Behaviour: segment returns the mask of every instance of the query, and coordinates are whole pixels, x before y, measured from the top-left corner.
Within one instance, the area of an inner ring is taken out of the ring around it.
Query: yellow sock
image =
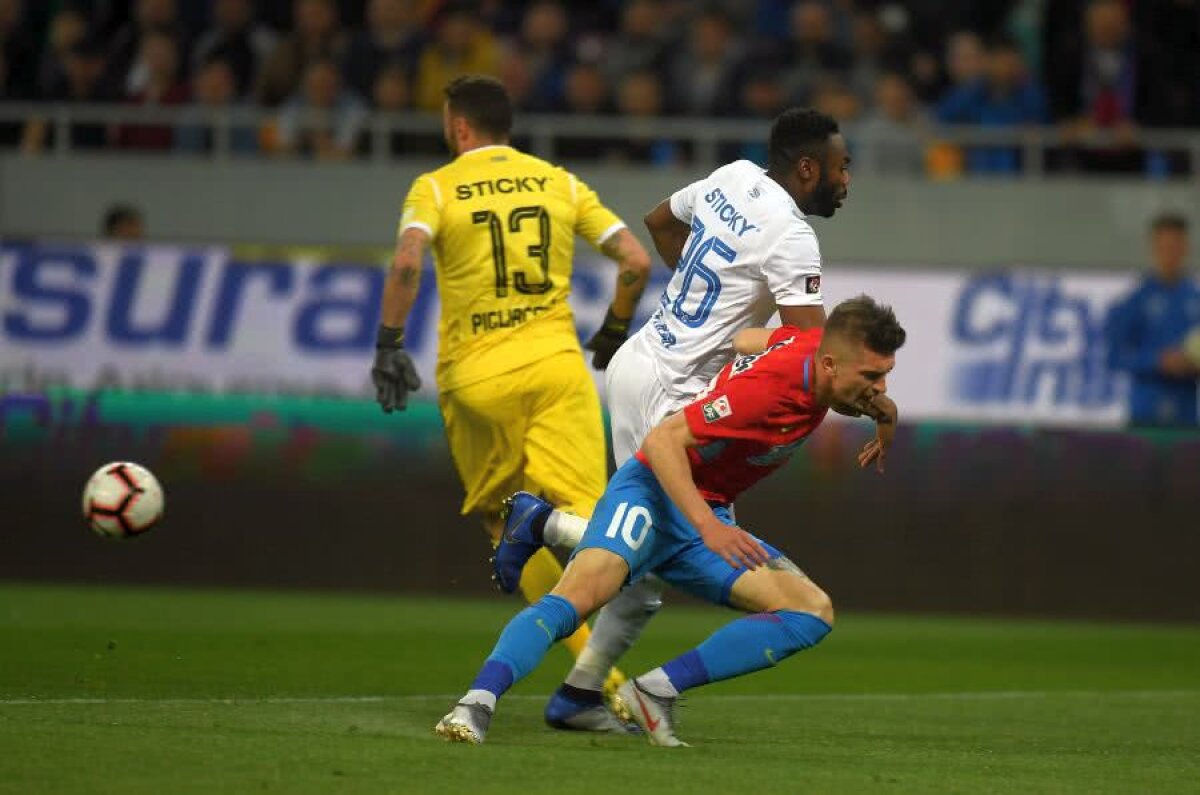
[[[524,567],[519,585],[523,595],[528,602],[533,603],[552,590],[562,575],[563,569],[552,553],[547,549],[543,548],[533,555]],[[582,652],[590,636],[590,631],[586,623],[582,623],[576,632],[562,641],[563,645],[576,657]]]

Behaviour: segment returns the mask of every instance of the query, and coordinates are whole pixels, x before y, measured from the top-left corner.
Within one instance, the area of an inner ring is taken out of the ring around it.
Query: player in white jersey
[[[750,161],[736,161],[673,194],[647,217],[647,223],[665,261],[677,261],[676,271],[650,320],[618,351],[607,372],[608,401],[613,422],[613,448],[618,467],[638,449],[646,433],[670,413],[694,398],[733,356],[733,334],[745,327],[762,327],[777,310],[783,323],[803,328],[820,326],[824,320],[821,289],[821,258],[817,238],[806,218],[808,213],[831,215],[847,192],[849,159],[840,135],[827,132],[824,146],[836,160],[816,178],[831,177],[836,188],[823,203],[806,202],[803,208],[779,179]],[[810,129],[821,120],[815,113],[795,112],[780,117],[775,129],[795,121]],[[681,252],[673,247],[686,228],[687,235]]]
[[[729,163],[658,204],[645,219],[659,255],[675,272],[650,320],[618,350],[606,371],[607,400],[611,418],[613,452],[618,468],[638,450],[647,432],[700,393],[734,356],[733,337],[742,328],[763,326],[777,311],[783,323],[802,328],[822,327],[825,319],[821,290],[821,255],[808,216],[831,217],[848,195],[850,156],[834,119],[809,109],[790,109],[772,122],[767,170],[745,160]],[[600,705],[599,691],[612,664],[629,648],[661,604],[661,583],[651,577],[627,588],[599,613],[589,644],[546,709],[547,722],[561,728],[609,730],[614,727]],[[506,559],[516,525],[533,523],[548,545],[574,546],[586,526],[586,519],[538,507],[536,498],[518,493],[497,558],[497,580],[508,591],[513,559]]]

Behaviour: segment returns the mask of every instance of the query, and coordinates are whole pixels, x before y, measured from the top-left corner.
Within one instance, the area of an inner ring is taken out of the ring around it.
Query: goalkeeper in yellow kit
[[[508,146],[513,106],[503,86],[492,78],[469,76],[448,84],[443,112],[446,141],[455,159],[444,167],[416,178],[404,203],[395,251],[384,291],[373,378],[383,411],[404,410],[408,392],[421,385],[404,347],[404,323],[415,300],[425,249],[432,245],[441,303],[437,376],[439,401],[453,458],[466,492],[462,513],[480,515],[494,545],[500,539],[503,499],[519,489],[539,494],[563,510],[589,517],[606,484],[606,449],[599,398],[585,364],[568,302],[576,234],[618,263],[615,297],[602,327],[588,343],[596,368],[604,368],[624,339],[650,270],[650,256],[620,219],[601,203],[594,191],[568,171]],[[549,592],[563,572],[559,562],[544,548],[525,566],[520,583],[522,593],[531,603]],[[613,717],[601,708],[579,715],[580,724],[565,727],[595,729]],[[586,624],[563,642],[576,657],[588,641]],[[610,692],[624,680],[615,670],[605,688]]]

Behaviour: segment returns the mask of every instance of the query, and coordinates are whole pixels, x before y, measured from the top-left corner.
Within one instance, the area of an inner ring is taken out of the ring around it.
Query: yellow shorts
[[[496,377],[442,394],[439,401],[452,455],[466,492],[461,513],[498,513],[504,498],[521,489],[543,496],[559,508],[588,518],[606,485],[606,450],[599,396],[583,358],[578,351],[564,351]]]

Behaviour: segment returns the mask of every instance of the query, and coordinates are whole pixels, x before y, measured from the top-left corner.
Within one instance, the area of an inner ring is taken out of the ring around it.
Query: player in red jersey
[[[682,690],[764,669],[820,641],[832,629],[833,613],[830,597],[778,550],[735,525],[728,507],[738,495],[786,462],[831,410],[854,415],[870,404],[883,416],[895,418],[895,406],[886,396],[886,379],[906,335],[892,311],[864,295],[836,306],[822,329],[783,328],[741,332],[738,347],[765,351],[737,358],[719,374],[707,392],[651,430],[637,455],[618,470],[600,501],[562,579],[552,592],[510,621],[468,692],[434,729],[449,740],[478,743],[484,740],[498,697],[538,664],[552,643],[568,634],[628,584],[652,573],[694,595],[750,614],[723,627],[694,649],[625,684],[619,692],[654,745],[683,745],[674,732],[674,705]],[[891,430],[885,424],[859,456],[861,466],[882,460]]]

